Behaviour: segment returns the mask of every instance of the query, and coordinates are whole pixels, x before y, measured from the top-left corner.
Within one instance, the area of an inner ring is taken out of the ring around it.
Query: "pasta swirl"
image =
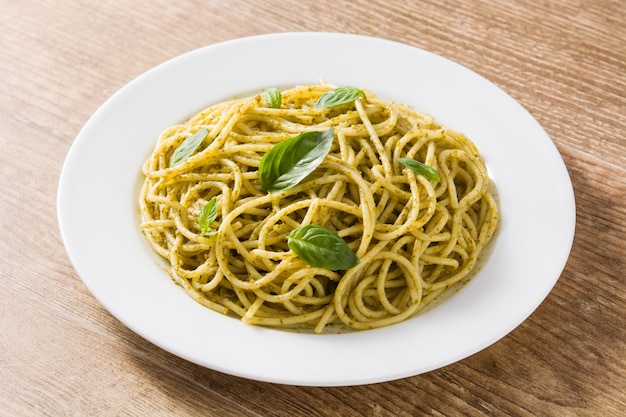
[[[249,324],[293,328],[309,328],[320,334],[329,326],[342,324],[354,329],[369,329],[395,324],[416,314],[448,288],[468,277],[498,226],[498,210],[483,160],[474,144],[463,135],[436,124],[432,118],[403,105],[383,101],[368,91],[350,104],[334,108],[314,108],[317,99],[334,87],[323,84],[299,86],[283,91],[281,108],[270,108],[261,94],[210,106],[182,124],[169,127],[160,136],[153,151],[143,166],[144,181],[140,192],[141,228],[152,248],[170,263],[170,276],[198,302],[223,314],[233,314]],[[334,127],[334,139],[330,151],[314,171],[293,188],[271,193],[263,192],[258,180],[260,159],[276,144],[304,132],[321,131]],[[344,272],[309,266],[288,247],[287,236],[295,229],[308,224],[322,225],[336,233],[354,252],[361,262]],[[169,167],[170,158],[183,141],[204,128],[208,133],[200,148],[178,165]],[[215,197],[218,209],[212,237],[204,235],[197,219],[203,207]],[[434,168],[440,176],[438,183],[418,174],[398,161],[408,157]]]

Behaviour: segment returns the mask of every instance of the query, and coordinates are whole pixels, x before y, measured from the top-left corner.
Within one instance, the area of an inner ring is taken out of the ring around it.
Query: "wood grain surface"
[[[626,416],[626,203],[626,3],[621,0],[568,0],[416,1],[394,0],[312,1],[173,1],[0,0],[0,218],[2,237],[0,244],[0,416],[451,416]],[[286,31],[333,31],[375,36],[402,42],[448,57],[488,78],[520,102],[541,123],[558,147],[571,175],[576,198],[577,228],[571,256],[555,288],[529,319],[497,343],[464,360],[426,374],[380,384],[330,388],[287,386],[246,380],[197,366],[155,347],[117,321],[90,294],[70,264],[57,227],[56,194],[62,163],[75,137],[90,115],[118,89],[155,65],[198,47],[243,36]]]

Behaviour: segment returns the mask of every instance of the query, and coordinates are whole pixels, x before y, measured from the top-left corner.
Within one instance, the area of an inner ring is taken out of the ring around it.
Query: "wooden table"
[[[390,416],[626,416],[626,205],[626,3],[619,0],[455,2],[451,0],[415,2],[397,0],[269,1],[69,1],[0,0],[0,185],[1,259],[0,348],[0,416],[160,415],[247,416],[339,415]],[[155,347],[114,319],[90,294],[70,264],[59,235],[56,214],[56,193],[61,167],[69,147],[90,115],[115,91],[154,65],[196,48],[237,37],[283,31],[334,31],[376,36],[410,44],[450,58],[488,78],[520,102],[541,123],[559,148],[572,178],[577,203],[577,231],[569,261],[553,291],[528,320],[496,344],[464,360],[429,373],[392,382],[361,386],[328,388],[285,386],[246,380],[205,369]]]

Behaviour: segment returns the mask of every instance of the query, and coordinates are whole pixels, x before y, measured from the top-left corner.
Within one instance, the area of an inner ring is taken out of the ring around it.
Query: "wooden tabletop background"
[[[302,416],[626,416],[626,138],[626,3],[622,0],[559,0],[425,1],[387,0],[248,1],[0,0],[0,219],[2,235],[0,251],[0,416]],[[382,37],[419,47],[452,59],[486,77],[519,101],[542,124],[559,149],[571,176],[576,197],[577,228],[571,256],[553,291],[526,321],[499,342],[462,361],[422,375],[379,384],[331,388],[287,386],[247,380],[207,369],[179,358],[145,341],[114,318],[92,297],[68,260],[57,226],[56,195],[62,163],[79,130],[97,108],[118,89],[151,67],[190,50],[237,37],[284,31],[334,31]]]

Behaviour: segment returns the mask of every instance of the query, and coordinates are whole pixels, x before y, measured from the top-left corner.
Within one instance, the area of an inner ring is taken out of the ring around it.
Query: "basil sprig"
[[[336,271],[349,269],[358,264],[360,261],[356,254],[349,247],[342,238],[327,228],[321,225],[309,224],[311,225],[302,226],[292,231],[288,237],[288,246],[298,257],[311,266]]]
[[[282,95],[279,89],[271,87],[273,88],[266,88],[264,91],[264,97],[267,104],[270,108],[280,108],[282,101]]]
[[[411,158],[398,158],[398,161],[418,174],[423,176],[429,180],[437,182],[441,181],[440,177],[436,169],[435,169],[430,166]]]
[[[263,191],[271,193],[286,190],[296,185],[317,168],[328,153],[334,140],[334,130],[332,126],[328,130],[307,132],[283,141],[275,145],[262,157],[259,167],[259,178]]]
[[[198,216],[198,224],[200,227],[202,236],[209,237],[218,234],[216,230],[211,229],[211,226],[215,220],[217,216],[218,212],[218,207],[217,200],[214,196],[209,202],[207,202],[204,206]]]
[[[206,137],[208,135],[208,131],[206,128],[202,128],[194,134],[186,138],[178,147],[174,152],[171,157],[169,166],[174,167],[182,163],[194,153]]]
[[[363,90],[353,87],[345,86],[347,87],[339,87],[322,94],[314,106],[315,109],[324,108],[332,108],[355,101],[358,98],[365,95]]]

